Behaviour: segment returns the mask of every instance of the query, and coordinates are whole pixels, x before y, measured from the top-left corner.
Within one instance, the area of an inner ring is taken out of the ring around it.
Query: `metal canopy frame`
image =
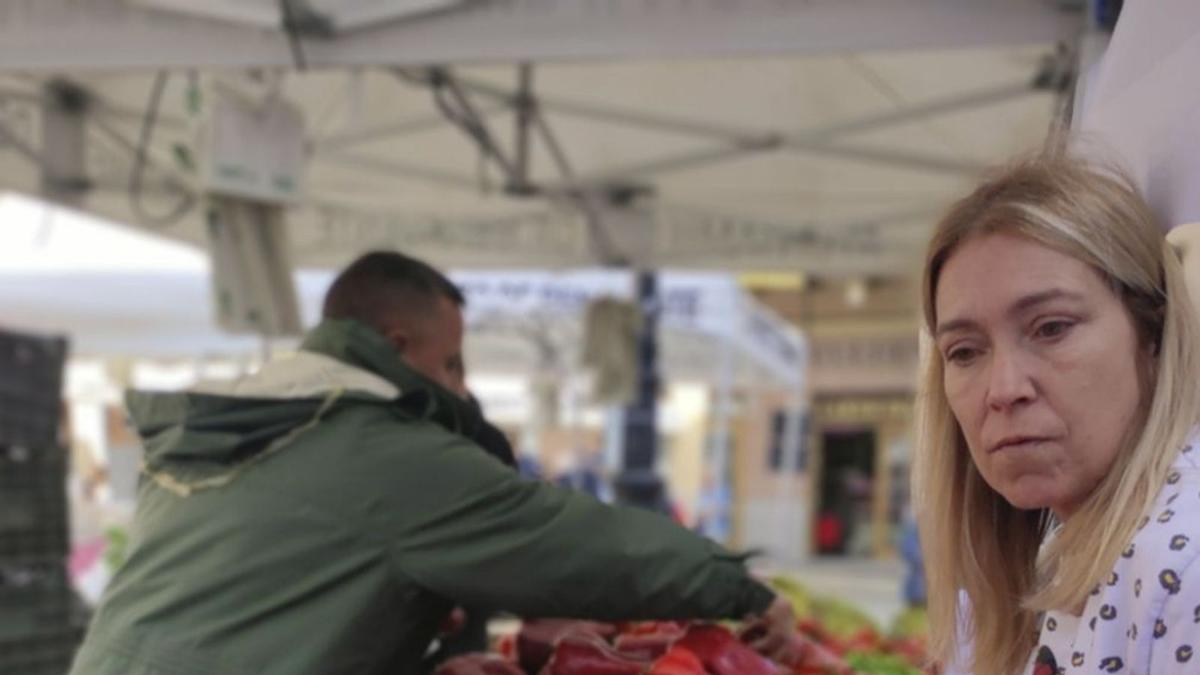
[[[504,176],[504,191],[515,197],[544,197],[573,204],[583,213],[597,258],[607,264],[629,263],[630,251],[622,251],[606,221],[606,211],[653,192],[653,186],[641,182],[671,172],[688,170],[766,153],[781,152],[823,155],[910,170],[972,174],[985,168],[981,164],[932,155],[846,144],[843,138],[936,115],[947,114],[1010,101],[1039,91],[1038,84],[1045,79],[1039,71],[1025,80],[916,103],[882,113],[865,115],[838,123],[789,132],[767,129],[749,129],[634,109],[541,96],[534,91],[534,65],[518,64],[516,90],[458,76],[448,67],[432,67],[421,71],[399,68],[390,70],[403,83],[429,88],[441,109],[445,124],[452,124],[478,145],[481,157],[493,163]],[[697,138],[705,145],[661,157],[592,174],[577,175],[551,129],[547,113],[582,118],[619,126]],[[468,175],[434,170],[327,149],[362,140],[395,139],[437,128],[438,121],[428,116],[312,141],[312,157],[316,162],[331,161],[472,190],[479,190],[479,180]],[[531,145],[540,139],[555,162],[560,178],[559,182],[535,183],[531,176]],[[515,127],[513,148],[501,148],[489,126],[498,113],[512,113]],[[471,95],[498,106],[486,108],[476,104]],[[779,226],[779,234],[799,229]],[[912,214],[900,214],[895,220],[908,219]]]
[[[1036,73],[1027,80],[916,104],[884,113],[867,115],[844,122],[787,133],[774,130],[745,129],[675,116],[667,116],[639,110],[539,96],[530,101],[531,92],[513,91],[475,80],[449,75],[445,69],[431,69],[438,74],[421,77],[403,69],[395,69],[403,79],[433,87],[448,79],[458,92],[468,91],[498,101],[513,110],[535,108],[537,116],[546,111],[629,127],[695,137],[721,143],[719,147],[705,147],[635,165],[611,169],[600,175],[578,177],[582,184],[615,182],[632,175],[643,176],[698,167],[755,153],[784,150],[801,153],[814,153],[920,170],[956,173],[972,173],[983,169],[983,165],[923,154],[837,144],[840,137],[913,121],[917,119],[1001,103],[1038,91]],[[526,73],[530,67],[526,64],[519,67]],[[516,176],[527,181],[528,175]]]
[[[319,20],[297,22],[303,49],[309,67],[538,62],[592,59],[663,58],[832,53],[1047,43],[1071,38],[1078,30],[1082,1],[1014,0],[873,0],[797,2],[782,0],[469,0],[454,4],[437,0],[398,0],[368,3],[379,9],[352,17],[353,2],[286,0],[286,5],[302,18],[329,16],[330,29],[318,31]],[[169,0],[0,0],[0,62],[5,69],[76,70],[213,67],[228,68],[269,68],[295,66],[279,3],[265,0],[216,0],[202,3]],[[441,12],[413,12],[418,4],[445,6]]]
[[[856,135],[928,118],[1007,102],[1065,82],[1048,71],[1061,72],[1070,55],[1062,53],[1024,80],[915,103],[834,123],[793,130],[753,128],[538,94],[535,85],[535,61],[786,53],[791,54],[1045,42],[1075,36],[1081,21],[1079,7],[1040,0],[928,0],[795,3],[761,0],[726,3],[704,0],[566,2],[559,0],[409,0],[369,4],[382,9],[354,25],[341,23],[353,36],[307,30],[301,22],[331,3],[296,0],[205,3],[204,7],[175,0],[96,0],[85,8],[69,0],[0,0],[0,61],[5,69],[71,68],[75,73],[88,69],[219,65],[268,70],[298,65],[289,57],[288,40],[303,41],[304,59],[312,67],[390,63],[386,70],[405,82],[431,89],[442,114],[411,117],[309,138],[311,161],[478,193],[481,177],[364,152],[366,145],[456,126],[476,144],[484,161],[499,168],[509,196],[545,199],[554,220],[563,221],[563,206],[581,216],[593,255],[605,263],[623,263],[631,260],[608,221],[655,190],[652,181],[667,175],[772,153],[814,155],[908,171],[967,176],[983,168],[979,163],[935,154],[878,147],[853,140]],[[571,118],[694,139],[697,145],[639,161],[579,174],[554,130],[551,117]],[[146,152],[146,164],[154,173],[144,189],[168,195],[195,188],[159,148],[144,149],[121,133],[118,125],[142,118],[143,112],[109,102],[92,88],[88,113],[93,133],[119,154]],[[752,217],[745,222],[759,234],[771,232],[781,250],[819,246],[811,231],[843,229],[839,223],[778,223],[766,227]],[[450,65],[414,68],[410,64],[499,61],[516,63],[516,87],[505,87],[458,75]],[[37,144],[0,125],[0,143],[36,161]],[[532,144],[539,143],[556,170],[556,179],[534,181]],[[347,222],[379,220],[367,210],[321,206],[325,214],[337,209]],[[493,125],[512,114],[512,147],[502,147]],[[42,92],[0,89],[0,99],[40,101]],[[670,228],[682,220],[666,208],[662,217],[641,217],[645,224]],[[103,190],[120,187],[120,176],[90,175],[90,186]],[[158,124],[175,130],[187,128],[184,120],[164,116]],[[48,49],[65,41],[73,43],[73,50]],[[731,216],[713,214],[709,221],[728,221]],[[37,87],[36,74],[22,76]],[[445,11],[425,13],[435,4]]]
[[[504,111],[516,114],[516,142],[511,159],[495,143],[490,134],[474,137],[487,157],[495,161],[508,176],[508,190],[515,195],[546,194],[632,182],[630,178],[646,178],[665,173],[696,168],[760,153],[780,151],[822,155],[924,171],[972,174],[984,168],[982,164],[931,155],[838,143],[843,137],[940,115],[1003,103],[1040,91],[1038,73],[1026,80],[914,104],[883,113],[870,114],[835,124],[789,132],[767,129],[746,129],[638,110],[536,95],[531,90],[533,65],[523,63],[517,67],[522,87],[515,91],[458,76],[445,68],[432,68],[423,75],[400,69],[393,70],[402,80],[432,88],[449,87],[459,102],[469,102],[468,91],[499,103],[499,107],[470,107],[471,123],[486,132],[487,120]],[[534,186],[529,175],[529,145],[533,139],[531,128],[547,144],[560,169],[571,174],[560,145],[549,130],[546,111],[628,127],[701,138],[711,144],[636,164],[613,168],[597,174],[569,177],[568,183]],[[312,140],[312,156],[318,161],[346,161],[363,157],[346,153],[344,147],[364,142],[398,138],[435,129],[445,124],[445,118],[421,117]],[[394,174],[408,178],[428,177],[440,183],[476,189],[479,182],[468,175],[421,171],[397,164]],[[388,163],[371,161],[371,168],[388,170]]]
[[[630,251],[622,251],[606,221],[611,209],[624,207],[655,190],[649,181],[664,175],[770,153],[815,154],[879,164],[888,168],[968,175],[983,168],[974,162],[847,143],[855,135],[925,118],[1007,102],[1037,92],[1040,72],[1025,80],[916,103],[882,113],[874,113],[832,124],[791,131],[745,128],[635,109],[539,95],[534,89],[535,65],[517,64],[517,89],[509,89],[461,76],[442,66],[421,71],[390,69],[400,82],[441,91],[457,107],[448,113],[466,117],[448,121],[446,109],[440,115],[409,118],[309,139],[311,160],[473,192],[481,190],[479,177],[357,151],[363,144],[402,138],[456,126],[480,146],[482,155],[499,167],[505,178],[503,186],[510,196],[547,199],[553,208],[570,207],[582,215],[595,257],[606,264],[630,263]],[[551,126],[550,114],[596,121],[616,126],[698,139],[696,147],[646,161],[578,175]],[[116,105],[91,90],[80,87],[89,96],[89,117],[93,134],[124,155],[135,157],[139,146],[115,125],[142,114]],[[765,252],[776,246],[789,251],[802,244],[820,249],[816,237],[801,235],[822,229],[844,229],[838,223],[778,223],[766,228],[752,219],[746,222],[759,234],[774,232],[773,243],[759,236],[752,248]],[[151,146],[146,160],[157,181],[146,188],[169,196],[193,188],[190,178],[174,170],[162,151]],[[540,142],[555,165],[559,179],[540,183],[531,180],[532,143]],[[0,124],[0,139],[35,162],[40,157],[35,143]],[[505,114],[514,117],[513,148],[501,148],[489,128]],[[46,94],[20,90],[0,90],[0,97],[36,105]],[[100,189],[119,188],[122,176],[92,176],[91,186]],[[653,223],[664,228],[681,220],[669,209]],[[352,207],[323,207],[345,209],[344,218],[354,222],[370,215],[354,216]],[[912,220],[912,214],[898,214],[871,222]],[[728,242],[716,241],[704,255],[716,255]],[[176,129],[186,124],[181,120],[166,117],[166,125]],[[712,215],[708,220],[729,220],[731,216]],[[842,246],[843,253],[856,251],[855,246]],[[669,239],[676,235],[668,230],[663,236]]]

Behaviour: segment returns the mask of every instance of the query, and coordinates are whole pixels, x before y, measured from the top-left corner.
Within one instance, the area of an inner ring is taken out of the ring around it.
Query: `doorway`
[[[820,498],[816,514],[815,549],[819,555],[846,556],[870,556],[872,552],[872,509],[876,471],[876,432],[873,428],[827,429],[822,435],[822,458],[820,476]]]

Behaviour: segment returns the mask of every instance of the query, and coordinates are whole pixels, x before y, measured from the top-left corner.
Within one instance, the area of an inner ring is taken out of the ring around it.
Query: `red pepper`
[[[778,675],[781,671],[771,662],[740,641],[733,633],[722,627],[713,625],[698,625],[693,627],[677,642],[675,646],[686,648],[698,656],[708,671],[714,675]]]
[[[885,644],[885,648],[888,653],[895,654],[905,657],[913,666],[919,668],[928,665],[929,660],[927,656],[925,643],[919,638],[913,637],[907,638],[899,638],[890,640]]]
[[[620,633],[623,635],[641,635],[650,634],[673,633],[681,635],[687,630],[688,625],[686,622],[672,621],[643,621],[641,622],[631,622],[621,625]]]
[[[878,633],[870,628],[862,628],[856,632],[849,638],[843,642],[843,653],[854,652],[868,652],[877,651],[881,646],[882,641]]]
[[[841,648],[841,642],[835,637],[819,622],[810,618],[802,619],[797,622],[797,630],[806,637],[818,643],[829,647],[835,652],[840,654],[844,652]]]
[[[434,675],[524,675],[523,671],[514,663],[502,657],[489,654],[470,654],[448,660],[437,669]]]
[[[668,651],[674,642],[685,634],[686,629],[683,625],[673,622],[652,622],[643,624],[634,627],[633,632],[627,632],[617,637],[614,643],[615,648],[620,652],[632,658],[649,661],[658,658]]]
[[[559,643],[552,657],[539,675],[643,675],[649,663],[630,659],[617,652],[600,637],[593,635],[574,634],[564,637]]]
[[[797,675],[853,675],[853,670],[833,651],[815,642],[810,640],[801,633],[797,632],[791,637],[792,643],[787,650],[790,657],[784,660],[783,664],[789,667]]]
[[[647,675],[707,675],[704,665],[694,653],[685,648],[677,646],[672,648],[652,665]]]
[[[580,634],[601,636],[604,640],[616,634],[616,626],[597,622],[557,619],[538,619],[524,622],[516,640],[516,650],[519,664],[529,673],[538,673],[550,659],[558,643],[566,636]]]

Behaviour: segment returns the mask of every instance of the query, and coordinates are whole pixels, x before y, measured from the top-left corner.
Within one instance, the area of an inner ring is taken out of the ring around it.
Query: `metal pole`
[[[405,118],[376,125],[333,134],[311,141],[312,152],[317,155],[327,152],[343,150],[359,145],[382,139],[394,140],[404,136],[448,128],[448,123],[444,115],[438,114],[429,116]],[[499,106],[478,109],[479,114],[484,117],[493,116],[505,109]]]
[[[34,146],[27,142],[24,138],[1,121],[0,122],[0,150],[11,149],[22,155],[31,162],[44,169],[45,163],[41,154]]]
[[[421,180],[431,183],[478,192],[479,182],[472,177],[414,163],[403,162],[394,158],[386,158],[357,154],[352,151],[333,150],[314,155],[315,161],[349,167],[385,175]]]
[[[508,189],[515,194],[530,194],[532,189],[530,181],[530,128],[534,121],[534,100],[532,92],[533,82],[533,66],[525,62],[518,67],[518,88],[516,97],[515,124],[514,134],[515,140],[513,174],[510,178]]]
[[[625,409],[623,436],[623,467],[616,480],[616,493],[619,501],[666,513],[670,511],[663,482],[656,469],[657,451],[657,396],[659,388],[658,363],[658,338],[657,331],[660,307],[657,289],[657,273],[650,268],[637,271],[637,298],[642,314],[642,325],[637,344],[637,383],[635,400]]]
[[[1069,101],[1071,112],[1076,118],[1083,110],[1088,87],[1091,83],[1088,79],[1108,48],[1111,38],[1111,29],[1104,26],[1102,14],[1113,11],[1110,3],[1089,2],[1087,6],[1084,27],[1077,39],[1074,90],[1070,95]],[[1074,122],[1074,119],[1067,119],[1066,122]],[[1115,21],[1116,16],[1110,17]]]

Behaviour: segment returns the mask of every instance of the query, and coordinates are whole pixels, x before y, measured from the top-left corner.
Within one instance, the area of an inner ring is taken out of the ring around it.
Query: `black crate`
[[[67,451],[61,447],[50,445],[37,445],[33,446],[0,443],[0,499],[6,493],[20,491],[45,491],[47,487],[56,490],[65,482],[68,466]]]
[[[40,553],[44,556],[57,555],[66,551],[66,540],[69,536],[68,516],[65,512],[65,504],[31,499],[0,499],[0,562],[10,555],[20,553]]]
[[[68,466],[67,452],[60,447],[50,446],[29,446],[0,444],[0,495],[10,492],[23,491],[27,492],[52,490],[57,492],[65,482]]]
[[[0,566],[9,562],[13,563],[50,558],[66,558],[69,554],[69,534],[64,519],[59,519],[58,523],[47,523],[33,529],[10,531],[0,533]]]
[[[66,562],[57,566],[61,571],[43,575],[37,581],[31,582],[28,578],[22,579],[22,585],[0,591],[0,654],[12,654],[20,651],[19,647],[57,637],[68,638],[73,642],[78,639],[90,618],[90,611],[69,586],[66,575]],[[12,569],[10,565],[8,574],[12,581]],[[0,667],[0,673],[8,673]]]
[[[0,635],[0,673],[9,673],[25,675],[64,675],[69,669],[75,653],[82,641],[85,631],[82,624],[71,624],[43,630],[35,634],[27,635],[18,639],[6,639]]]
[[[0,446],[0,563],[17,554],[42,557],[64,555],[67,550],[69,533],[66,488],[66,459],[64,450],[54,447],[31,449],[20,446]]]
[[[0,608],[15,607],[40,608],[67,606],[74,595],[69,582],[66,557],[52,555],[36,557],[34,556],[14,557],[10,559],[0,559]]]
[[[0,443],[34,446],[56,444],[58,433],[63,370],[67,352],[67,341],[63,338],[47,337],[0,331]]]

